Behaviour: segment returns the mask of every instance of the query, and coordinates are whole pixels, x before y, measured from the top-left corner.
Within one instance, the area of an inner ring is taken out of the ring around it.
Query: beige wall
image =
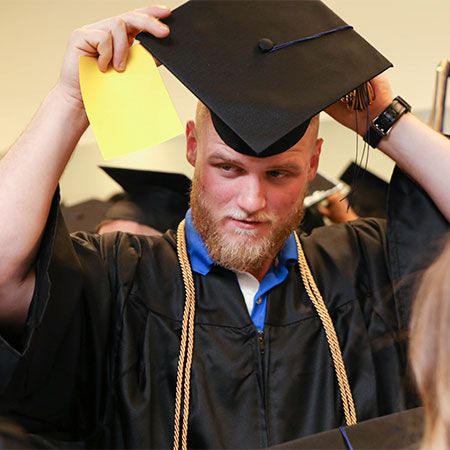
[[[56,82],[67,39],[72,29],[130,9],[145,6],[145,1],[129,0],[0,0],[0,54],[1,58],[0,87],[0,154],[5,153],[31,118],[44,96]],[[419,115],[427,120],[432,102],[435,79],[435,68],[439,61],[450,56],[450,0],[324,0],[329,6],[393,62],[394,68],[388,71],[395,92],[408,100]],[[128,156],[103,162],[93,135],[88,129],[65,172],[61,183],[63,200],[69,205],[90,197],[106,198],[118,187],[96,168],[98,164],[144,168],[192,173],[184,158],[184,140],[181,136],[165,144]],[[336,177],[355,156],[355,136],[323,117],[322,131],[325,141],[321,169]],[[162,73],[183,122],[191,117],[194,110],[194,97],[163,68]],[[386,179],[389,175],[392,165],[390,161],[375,151],[371,151],[368,168]],[[163,2],[172,8],[183,2],[170,0]]]

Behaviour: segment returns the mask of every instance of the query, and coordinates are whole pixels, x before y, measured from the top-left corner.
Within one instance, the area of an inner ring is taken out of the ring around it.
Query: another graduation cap
[[[167,38],[157,39],[146,33],[140,33],[137,37],[145,48],[155,56],[211,110],[213,123],[220,137],[230,146],[241,153],[257,156],[269,156],[287,150],[302,137],[312,117],[389,67],[392,64],[319,0],[191,0],[173,11],[170,17],[163,20],[170,26],[171,32]]]
[[[357,215],[361,217],[376,217],[385,218],[387,215],[387,209],[388,183],[367,170],[352,162],[345,170],[339,178],[352,187],[351,198],[351,205]]]
[[[80,231],[95,232],[99,223],[100,223],[108,209],[112,206],[113,202],[98,200],[100,199],[90,199],[69,207],[62,205],[61,207],[61,211],[68,230],[70,233]]]
[[[116,200],[104,215],[103,220],[131,220],[151,227],[163,233],[168,229],[176,229],[177,225],[184,217],[189,205],[189,194],[191,183],[190,179],[183,174],[111,167],[101,167],[106,173],[120,185],[125,191],[122,195],[116,196]]]
[[[300,226],[301,232],[310,233],[315,228],[326,225],[322,214],[318,209],[318,204],[323,200],[333,193],[342,189],[343,185],[340,181],[334,179],[321,172],[317,172],[315,178],[309,183],[304,201],[304,215]]]

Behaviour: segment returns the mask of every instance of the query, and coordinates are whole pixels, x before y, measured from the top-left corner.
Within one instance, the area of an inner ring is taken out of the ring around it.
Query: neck
[[[257,268],[255,269],[248,270],[248,272],[252,275],[261,283],[262,280],[267,273],[274,260],[274,258],[268,258],[264,263]]]

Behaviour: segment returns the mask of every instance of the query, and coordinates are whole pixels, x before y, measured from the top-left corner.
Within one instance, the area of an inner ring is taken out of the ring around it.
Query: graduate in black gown
[[[339,98],[366,82],[390,64],[320,2],[223,2],[215,1],[187,2],[167,19],[172,31],[160,22],[171,14],[165,7],[149,7],[81,28],[72,34],[58,84],[46,98],[28,129],[0,162],[0,249],[0,310],[2,337],[0,343],[0,412],[32,433],[41,435],[59,447],[120,448],[260,448],[417,406],[407,375],[405,348],[413,277],[405,284],[397,283],[427,265],[439,247],[439,236],[447,229],[450,212],[447,181],[450,174],[450,142],[418,120],[401,99],[393,99],[386,77],[378,76],[371,81],[375,96],[368,97],[370,119],[380,115],[387,137],[372,130],[365,139],[391,157],[413,178],[396,169],[390,185],[389,217],[319,228],[306,237],[292,233],[301,218],[304,192],[317,170],[322,141],[318,136],[318,113],[323,109],[346,126],[354,128],[358,114],[358,133],[366,135],[365,112],[347,108],[358,93],[348,96],[346,105]],[[196,120],[187,122],[187,159],[195,168],[190,209],[178,229],[153,237],[121,233],[67,233],[58,205],[57,182],[77,142],[88,125],[79,88],[77,63],[81,54],[97,55],[101,71],[110,63],[117,71],[124,68],[128,45],[141,30],[140,38],[157,58],[177,73],[181,64],[184,80],[206,102],[198,105]],[[308,40],[270,53],[272,47],[302,37]],[[357,67],[364,58],[363,71],[349,70],[352,60]],[[301,44],[313,41],[307,52]]]

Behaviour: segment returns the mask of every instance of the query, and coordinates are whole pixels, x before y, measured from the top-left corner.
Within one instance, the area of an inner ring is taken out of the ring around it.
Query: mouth
[[[249,230],[258,228],[264,225],[267,225],[268,222],[264,221],[258,221],[250,219],[236,219],[231,217],[229,219],[232,224],[240,228],[245,229],[249,229]]]

